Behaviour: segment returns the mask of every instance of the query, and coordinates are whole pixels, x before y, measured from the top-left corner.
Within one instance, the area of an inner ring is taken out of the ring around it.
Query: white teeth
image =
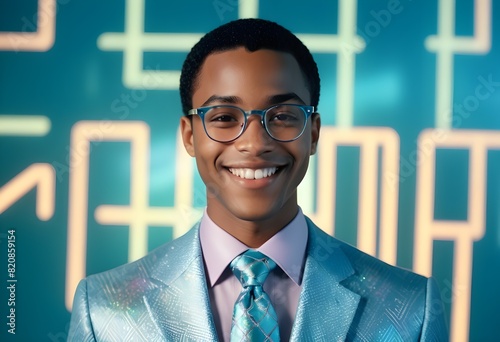
[[[244,172],[244,177],[242,177],[248,179],[252,179],[256,178],[254,176],[255,172],[253,170],[249,169],[245,169]]]
[[[241,178],[248,179],[260,179],[268,177],[272,175],[277,172],[277,167],[272,167],[268,168],[258,169],[255,170],[247,168],[229,168],[229,171],[233,174]]]

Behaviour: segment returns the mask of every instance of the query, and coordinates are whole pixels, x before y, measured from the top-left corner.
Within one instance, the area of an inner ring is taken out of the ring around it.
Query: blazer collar
[[[217,341],[217,335],[211,311],[199,238],[199,222],[190,231],[183,236],[160,248],[151,254],[150,264],[150,281],[156,284],[155,288],[146,296],[145,301],[152,319],[156,322],[164,336],[165,340],[192,340]]]
[[[303,283],[295,320],[290,341],[319,340],[341,341],[345,340],[359,304],[360,296],[343,286],[340,282],[354,274],[354,269],[341,248],[341,242],[333,238],[322,231],[307,218],[309,230],[309,240],[303,278]]]

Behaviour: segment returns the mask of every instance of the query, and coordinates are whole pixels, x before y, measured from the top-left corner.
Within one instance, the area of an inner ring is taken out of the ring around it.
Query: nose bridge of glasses
[[[251,110],[246,110],[248,111],[242,110],[245,116],[245,125],[246,127],[247,126],[251,123],[250,122],[249,120],[252,115],[256,115],[259,116],[259,120],[261,124],[262,128],[264,128],[266,127],[265,120],[264,121],[266,110],[262,110],[255,109]],[[246,130],[246,128],[245,126],[245,130]]]
[[[251,110],[243,111],[244,112],[247,119],[252,115],[256,115],[260,116],[260,119],[263,124],[264,117],[267,110],[262,110],[255,109]]]

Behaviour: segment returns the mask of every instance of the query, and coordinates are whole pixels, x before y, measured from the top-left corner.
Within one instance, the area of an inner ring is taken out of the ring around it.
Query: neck
[[[237,216],[229,212],[222,206],[208,204],[207,208],[207,212],[211,219],[220,227],[247,246],[251,248],[257,248],[262,245],[294,219],[298,212],[298,205],[286,205],[277,213],[270,213],[266,216],[255,219],[246,217]]]

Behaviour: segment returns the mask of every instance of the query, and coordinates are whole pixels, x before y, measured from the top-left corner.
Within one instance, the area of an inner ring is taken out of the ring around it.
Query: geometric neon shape
[[[22,136],[39,137],[47,135],[51,129],[51,121],[48,117],[40,115],[0,115],[0,136]]]
[[[481,240],[485,236],[486,222],[487,153],[491,149],[500,150],[500,131],[476,130],[449,130],[430,129],[422,131],[418,139],[418,159],[414,250],[414,271],[427,276],[432,275],[433,249],[433,242],[437,240],[453,241],[454,247],[453,259],[452,302],[450,333],[450,341],[464,342],[468,341],[470,320],[470,306],[472,283],[473,246],[475,241]],[[468,204],[466,220],[436,220],[434,216],[436,180],[436,149],[465,149],[469,150],[468,181]]]
[[[438,11],[438,34],[427,37],[425,44],[427,50],[436,53],[436,73],[435,128],[444,129],[450,129],[452,125],[453,107],[454,61],[454,55],[459,54],[485,54],[490,51],[491,45],[491,0],[474,0],[474,35],[471,37],[461,37],[455,35],[455,0],[440,0]]]
[[[47,51],[54,45],[55,39],[56,4],[56,0],[38,0],[37,27],[37,32],[24,32],[24,27],[22,32],[0,32],[0,50],[15,51]]]
[[[312,207],[311,203],[305,203],[304,212],[330,235],[335,235],[335,219],[337,150],[339,146],[358,146],[360,150],[360,161],[357,247],[365,252],[375,256],[390,264],[396,264],[397,250],[398,201],[399,193],[399,135],[393,129],[385,127],[359,127],[344,129],[325,125],[321,130],[321,142],[318,146],[317,155],[317,175],[307,173],[304,185],[300,187],[301,198],[306,191],[310,194],[316,193],[316,212],[309,212]],[[380,217],[379,246],[377,254],[377,223]],[[315,192],[310,177],[317,177],[316,183],[317,187]],[[377,171],[379,167],[379,149],[381,150],[380,167],[380,175]],[[312,202],[311,197],[306,194],[305,198]],[[380,190],[378,188],[380,178]],[[380,193],[380,205],[378,205]]]
[[[37,188],[36,199],[36,214],[39,219],[43,221],[47,221],[53,216],[55,208],[55,171],[50,164],[42,163],[34,163],[28,167],[0,188],[0,215],[5,211],[33,188]]]

